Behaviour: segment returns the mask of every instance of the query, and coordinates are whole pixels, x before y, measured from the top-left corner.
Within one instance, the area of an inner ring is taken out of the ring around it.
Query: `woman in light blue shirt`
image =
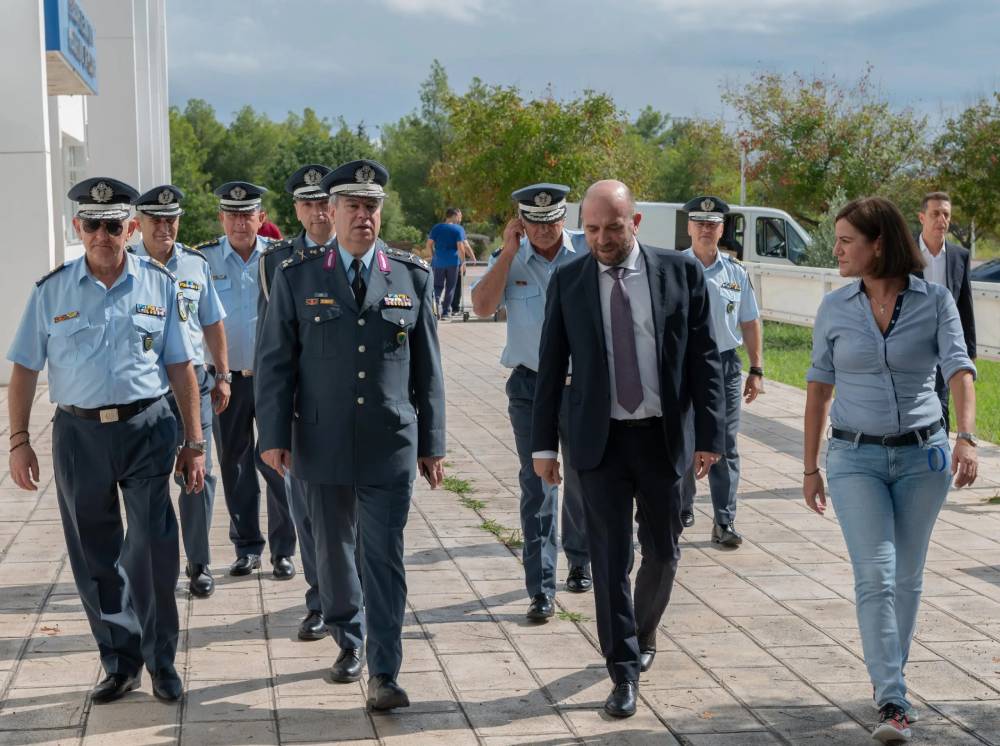
[[[832,428],[826,457],[830,494],[845,540],[854,571],[857,614],[865,659],[880,716],[872,737],[883,742],[909,740],[915,714],[907,698],[903,673],[915,627],[925,561],[933,525],[947,494],[953,474],[956,488],[974,483],[976,476],[974,366],[967,353],[957,307],[945,287],[928,283],[912,274],[923,266],[920,254],[899,210],[884,198],[872,197],[850,201],[836,217],[834,253],[842,275],[860,279],[825,296],[814,324],[812,364],[807,374],[803,494],[809,508],[823,515],[827,499],[818,464],[821,436],[829,412]],[[934,384],[937,365],[951,388],[958,428],[954,451],[950,449]]]

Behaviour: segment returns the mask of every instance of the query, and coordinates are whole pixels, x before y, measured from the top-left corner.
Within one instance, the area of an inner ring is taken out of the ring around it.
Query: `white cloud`
[[[184,70],[195,70],[207,74],[220,74],[242,76],[247,74],[260,72],[263,68],[262,60],[258,55],[248,54],[232,51],[196,50],[183,55],[171,56],[170,61],[171,71]]]
[[[720,15],[718,6],[704,0],[643,0],[646,4],[669,13],[669,22],[685,28],[725,29],[731,32],[741,29],[757,32],[785,31],[789,26],[805,23],[851,24],[889,12],[898,12],[912,6],[921,4],[921,0],[895,0],[891,2],[876,0],[841,0],[834,2],[827,0],[729,0],[725,4],[725,13]]]
[[[492,10],[485,0],[385,0],[389,8],[398,12],[411,15],[432,15],[465,23],[473,23]]]

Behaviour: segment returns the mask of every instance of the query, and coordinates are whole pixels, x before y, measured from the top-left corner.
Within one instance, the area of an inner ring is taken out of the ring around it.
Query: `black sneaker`
[[[909,721],[904,710],[896,704],[890,703],[880,708],[880,717],[872,732],[872,738],[883,743],[897,743],[909,741],[911,737],[911,731]]]

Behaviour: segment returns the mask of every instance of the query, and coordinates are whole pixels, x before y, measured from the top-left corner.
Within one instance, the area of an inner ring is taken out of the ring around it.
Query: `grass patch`
[[[445,476],[442,483],[444,488],[461,496],[471,492],[472,488],[471,483],[466,480],[451,476]]]
[[[806,385],[805,376],[810,364],[812,340],[812,329],[784,323],[764,321],[764,367],[767,378],[804,389]],[[994,443],[1000,442],[1000,361],[976,360],[978,375],[975,387],[977,403],[976,432],[984,440]],[[742,346],[739,352],[745,369],[749,364]],[[955,431],[954,418],[950,428]]]
[[[478,511],[486,507],[486,502],[473,498],[464,496],[460,498],[460,503],[465,507],[477,511]]]
[[[563,610],[559,610],[556,615],[561,621],[576,622],[583,622],[588,621],[588,617],[581,613],[577,612]]]
[[[485,519],[480,526],[481,529],[494,535],[498,540],[509,548],[519,548],[523,546],[523,539],[520,530],[508,528],[494,519]]]
[[[1000,494],[997,494],[985,500],[986,504],[1000,505]]]

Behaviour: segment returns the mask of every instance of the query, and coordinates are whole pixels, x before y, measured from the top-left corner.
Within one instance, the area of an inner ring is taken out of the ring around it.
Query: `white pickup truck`
[[[801,264],[807,247],[812,240],[804,229],[787,213],[781,210],[766,207],[731,205],[726,220],[721,246],[731,251],[743,262],[794,265]],[[682,203],[637,202],[637,211],[643,215],[639,231],[640,240],[664,249],[686,249],[691,243],[687,231],[687,219]],[[566,222],[567,228],[582,229],[578,203],[568,203]]]

